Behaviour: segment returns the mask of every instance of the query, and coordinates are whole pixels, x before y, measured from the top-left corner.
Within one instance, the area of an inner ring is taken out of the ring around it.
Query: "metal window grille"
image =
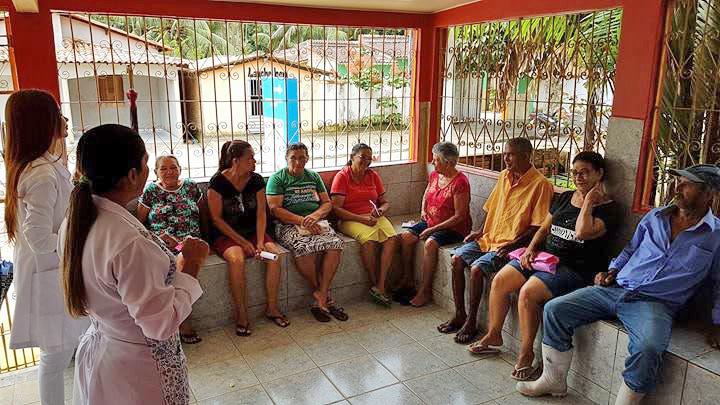
[[[288,142],[301,141],[310,149],[310,169],[343,166],[354,143],[364,142],[371,145],[376,161],[389,162],[408,160],[411,140],[413,67],[415,58],[415,33],[412,29],[305,25],[268,22],[166,18],[101,14],[77,14],[57,12],[53,17],[63,113],[68,117],[71,133],[68,139],[70,162],[74,165],[74,144],[85,130],[103,123],[131,124],[127,98],[117,103],[103,103],[98,84],[103,76],[121,77],[124,90],[133,89],[138,93],[137,107],[139,131],[146,143],[151,163],[157,155],[173,154],[178,158],[186,176],[197,178],[209,177],[217,170],[219,149],[227,139],[246,139],[255,149],[259,172],[267,174],[285,166],[284,151]]]
[[[622,13],[618,8],[584,13],[519,19],[449,27],[441,74],[443,85],[441,99],[441,139],[458,144],[463,164],[496,171],[502,170],[502,150],[505,142],[512,137],[527,137],[535,147],[534,163],[555,185],[572,188],[572,181],[568,175],[572,159],[579,151],[590,150],[604,154],[607,131],[614,91],[613,87]]]
[[[667,169],[703,163],[720,165],[720,76],[718,76],[720,55],[720,0],[673,0],[668,6],[658,93],[654,109],[653,138],[653,158],[649,159],[642,202],[657,206],[670,202],[674,195],[673,178],[667,174]]]

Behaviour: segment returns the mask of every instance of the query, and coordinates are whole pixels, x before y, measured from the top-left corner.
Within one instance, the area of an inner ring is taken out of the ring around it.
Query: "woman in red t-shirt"
[[[372,149],[367,145],[361,143],[353,147],[348,165],[335,175],[331,188],[331,194],[334,212],[341,221],[339,228],[341,232],[357,240],[361,245],[361,253],[362,261],[372,284],[370,295],[379,305],[390,306],[391,302],[385,291],[385,283],[396,248],[396,235],[393,225],[384,215],[390,205],[385,199],[385,190],[380,176],[369,168],[372,158]],[[379,264],[377,258],[380,247],[381,249]]]
[[[432,147],[434,171],[429,175],[428,184],[422,200],[421,220],[400,235],[403,264],[403,275],[400,289],[393,294],[396,301],[418,307],[426,304],[432,298],[432,282],[437,263],[439,246],[461,242],[471,229],[471,220],[469,215],[470,187],[468,178],[456,169],[459,154],[456,146],[449,142],[441,142]],[[425,240],[423,256],[421,289],[416,293],[414,289],[414,249],[418,240]]]

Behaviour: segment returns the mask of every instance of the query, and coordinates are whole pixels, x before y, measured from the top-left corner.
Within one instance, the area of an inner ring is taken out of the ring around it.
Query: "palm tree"
[[[504,110],[520,78],[540,79],[535,82],[551,77],[555,78],[587,76],[585,84],[589,94],[585,110],[583,150],[591,150],[595,147],[599,130],[597,105],[601,103],[606,89],[612,90],[614,72],[617,58],[622,12],[616,9],[562,16],[539,17],[467,26],[454,30],[455,78],[466,78],[470,76],[496,77],[497,87],[494,99],[496,109]]]
[[[319,40],[356,40],[360,34],[375,33],[371,30],[349,27],[299,25],[295,24],[256,23],[229,21],[142,17],[99,15],[91,15],[92,19],[163,44],[173,49],[173,55],[191,59],[197,59],[221,55],[239,55],[255,53],[270,53],[280,50],[294,47],[301,42],[312,39]],[[382,30],[386,35],[399,30]]]
[[[673,197],[673,187],[669,187],[670,178],[665,175],[667,169],[701,163],[720,164],[720,79],[717,74],[720,69],[720,38],[716,35],[720,28],[720,0],[677,0],[672,4],[671,31],[665,38],[664,66],[657,117],[654,151],[655,157],[654,179],[657,189],[654,202],[660,205]]]

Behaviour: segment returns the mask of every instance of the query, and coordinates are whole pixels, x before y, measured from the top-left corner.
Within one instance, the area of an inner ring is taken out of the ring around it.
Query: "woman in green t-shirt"
[[[316,172],[304,168],[309,156],[307,147],[303,143],[289,144],[286,154],[287,167],[276,172],[269,178],[266,188],[267,201],[272,213],[278,221],[275,231],[276,240],[293,254],[296,267],[312,288],[315,301],[310,311],[319,322],[330,322],[330,315],[343,322],[349,318],[344,310],[333,301],[329,294],[329,288],[337,270],[340,261],[343,242],[324,219],[333,208],[324,183]],[[321,260],[321,270],[318,276],[316,263]]]

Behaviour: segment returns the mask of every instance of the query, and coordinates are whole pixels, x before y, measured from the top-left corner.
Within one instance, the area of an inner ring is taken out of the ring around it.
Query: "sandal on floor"
[[[511,374],[511,378],[518,381],[530,381],[537,373],[539,369],[538,367],[529,366],[519,367],[516,364],[512,373]]]
[[[267,319],[272,322],[276,325],[282,328],[284,328],[290,325],[290,323],[287,318],[283,315],[276,316],[268,315],[266,313],[266,319]]]
[[[334,301],[330,301],[329,303],[328,301],[328,309],[330,313],[333,317],[339,321],[347,321],[350,317],[344,312],[344,308],[340,306],[336,303]]]
[[[317,306],[313,306],[310,310],[311,314],[315,317],[316,320],[320,322],[329,322],[331,319],[330,314],[331,313]]]
[[[468,346],[468,350],[472,353],[478,355],[483,355],[498,354],[502,351],[498,348],[476,342]]]
[[[189,344],[187,345],[196,344],[202,342],[202,338],[199,337],[197,333],[193,331],[194,332],[192,332],[188,334],[180,334],[180,339],[183,344]]]
[[[402,288],[395,290],[392,294],[392,300],[404,306],[410,306],[410,300],[415,296],[417,292],[414,288]]]
[[[235,330],[236,335],[242,337],[247,337],[251,335],[252,333],[251,328],[250,330],[249,325],[246,326],[236,325]]]
[[[369,291],[369,293],[374,302],[379,305],[383,306],[387,308],[390,308],[392,304],[391,300],[385,295],[379,291],[376,287],[372,287]]]

